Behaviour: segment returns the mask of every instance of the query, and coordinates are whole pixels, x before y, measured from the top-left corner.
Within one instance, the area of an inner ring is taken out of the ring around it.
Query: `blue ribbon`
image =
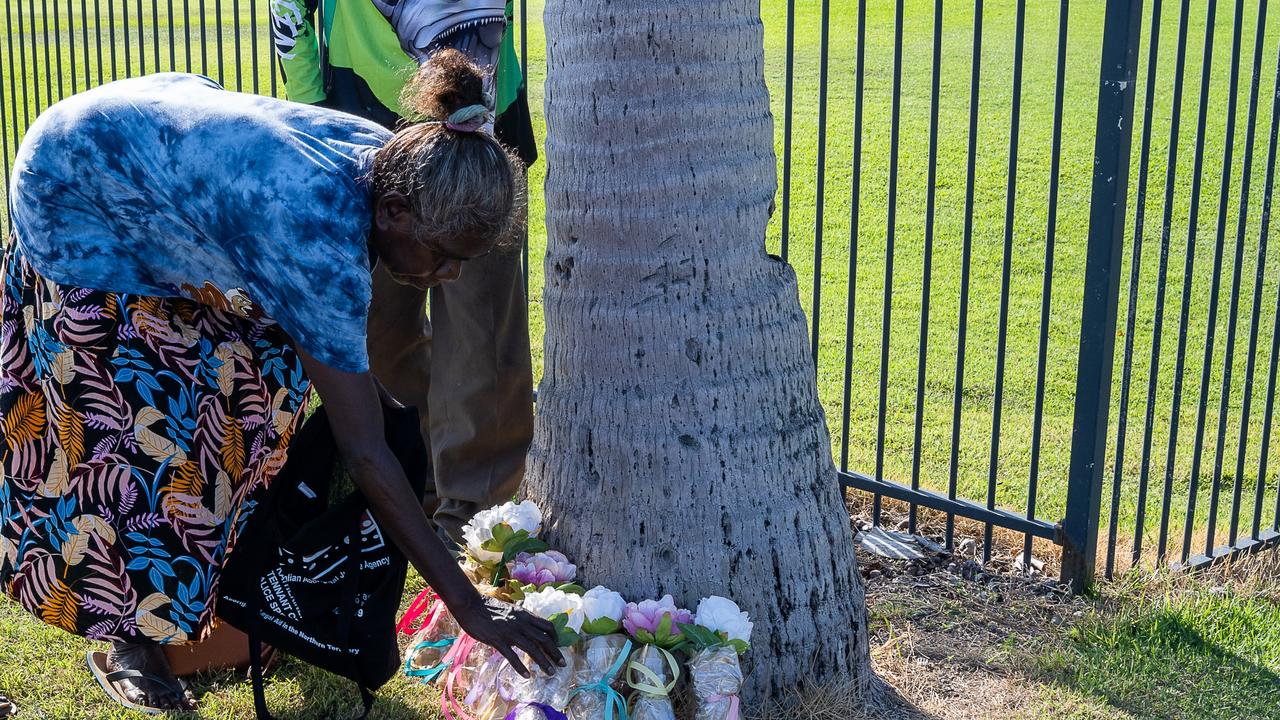
[[[433,641],[422,641],[409,653],[405,663],[404,674],[409,677],[419,678],[422,683],[427,684],[431,683],[448,669],[448,663],[442,662],[428,668],[413,668],[411,664],[413,655],[425,648],[446,648],[452,646],[456,639],[451,637]]]
[[[569,702],[578,694],[584,692],[600,692],[606,697],[606,707],[605,720],[615,720],[615,706],[618,712],[616,720],[628,720],[626,700],[611,684],[621,670],[632,649],[632,642],[628,639],[617,659],[614,663],[599,680],[593,683],[575,688],[569,695]]]
[[[516,720],[519,710],[526,707],[533,707],[541,710],[546,720],[568,720],[566,715],[545,704],[534,702],[526,702],[518,705],[507,714],[504,720]]]

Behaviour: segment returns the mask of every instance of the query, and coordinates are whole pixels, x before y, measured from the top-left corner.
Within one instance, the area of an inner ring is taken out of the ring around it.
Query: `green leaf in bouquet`
[[[551,587],[566,593],[581,596],[585,595],[586,589],[581,586],[571,582],[564,583],[551,585]]]
[[[634,634],[635,639],[643,644],[657,644],[657,640],[652,632],[642,629],[637,629]]]
[[[579,643],[580,637],[578,633],[568,627],[568,615],[563,613],[552,616],[551,621],[556,631],[558,647],[571,647]]]
[[[726,644],[725,639],[713,631],[698,624],[679,624],[680,631],[684,635],[686,642],[696,650],[700,651],[708,648]]]
[[[492,528],[492,539],[497,542],[500,547],[508,542],[516,533],[509,524],[503,523],[499,523]]]
[[[740,639],[736,639],[728,641],[728,645],[733,648],[740,655],[744,654],[748,651],[750,646],[747,642]]]
[[[613,634],[618,632],[621,624],[617,621],[607,617],[601,617],[591,621],[584,623],[582,630],[584,634],[595,635],[600,636]]]
[[[535,538],[529,537],[526,531],[521,531],[510,538],[502,550],[503,554],[502,563],[505,564],[513,560],[521,553],[536,553],[546,551],[549,547],[545,541]]]
[[[686,639],[675,630],[672,616],[668,614],[664,614],[654,635],[656,644],[660,647],[669,651],[674,651],[680,648],[686,644]]]

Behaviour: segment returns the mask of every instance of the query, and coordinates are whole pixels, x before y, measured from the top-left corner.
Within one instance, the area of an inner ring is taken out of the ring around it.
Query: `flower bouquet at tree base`
[[[568,720],[624,720],[627,716],[625,700],[614,686],[632,649],[632,641],[619,632],[626,603],[621,595],[598,585],[583,596],[584,638],[579,655],[579,663],[567,712]]]
[[[748,649],[752,625],[747,615],[733,601],[715,596],[701,600],[693,623],[681,627],[689,646],[696,651],[688,665],[695,698],[694,720],[740,720],[740,702],[739,697],[743,676],[738,656]]]
[[[677,608],[672,597],[666,594],[660,601],[646,600],[639,603],[629,603],[624,612],[623,624],[628,633],[642,645],[633,655],[627,666],[627,684],[635,693],[629,720],[675,720],[675,712],[670,694],[676,686],[680,674],[679,666],[671,652],[685,641],[678,627],[692,623],[692,616],[688,610]]]
[[[498,678],[497,694],[514,704],[514,710],[507,716],[512,720],[559,720],[569,701],[578,657],[574,647],[578,642],[583,623],[582,596],[551,587],[526,593],[520,604],[525,611],[553,622],[557,632],[564,666],[549,675],[527,658],[523,658],[531,673],[529,678],[522,677],[509,665],[505,666]],[[547,713],[547,708],[554,710],[555,714]]]

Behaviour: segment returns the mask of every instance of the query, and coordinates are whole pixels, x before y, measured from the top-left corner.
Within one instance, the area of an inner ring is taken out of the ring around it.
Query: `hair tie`
[[[444,124],[449,129],[460,132],[476,132],[485,125],[489,118],[489,111],[486,106],[479,104],[474,104],[459,109],[453,112]]]

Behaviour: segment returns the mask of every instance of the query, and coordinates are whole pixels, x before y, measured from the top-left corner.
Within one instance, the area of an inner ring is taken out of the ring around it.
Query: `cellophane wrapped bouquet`
[[[500,654],[464,633],[439,598],[428,587],[412,603],[398,629],[412,637],[406,651],[405,674],[440,688],[442,712],[447,720],[637,720],[676,720],[673,699],[681,677],[680,657],[688,657],[696,720],[738,720],[742,673],[738,656],[748,649],[752,623],[733,601],[713,596],[700,601],[696,615],[678,607],[671,596],[628,603],[620,594],[600,585],[586,591],[578,583],[579,570],[564,554],[551,549],[540,537],[544,516],[534,502],[508,503],[479,513],[464,529],[463,570],[481,593],[517,605],[555,625],[565,665],[550,674],[522,656],[531,677],[521,677]]]
[[[687,639],[687,646],[692,655],[687,666],[692,683],[695,706],[694,720],[740,720],[740,704],[739,695],[743,678],[738,656],[748,650],[753,626],[746,613],[741,611],[737,604],[727,598],[713,596],[700,600],[693,623],[680,628]]]
[[[680,678],[680,666],[673,653],[685,643],[680,627],[692,623],[692,615],[688,610],[677,607],[669,594],[658,600],[644,600],[638,603],[630,603],[625,607],[623,624],[628,634],[639,644],[627,666],[627,683],[633,692],[630,717],[634,720],[675,720],[674,704],[671,695]]]
[[[625,720],[627,713],[626,701],[616,686],[621,682],[622,671],[633,646],[631,639],[621,632],[626,600],[619,594],[600,585],[584,593],[582,605],[583,623],[581,644],[578,654],[578,664],[567,712],[568,720]]]
[[[545,587],[525,593],[519,605],[532,614],[551,621],[556,629],[564,666],[549,674],[526,657],[521,657],[530,672],[529,678],[519,675],[509,664],[499,675],[497,693],[514,704],[511,720],[550,720],[547,707],[561,713],[569,703],[578,660],[576,647],[578,643],[584,620],[581,594],[554,587]]]

